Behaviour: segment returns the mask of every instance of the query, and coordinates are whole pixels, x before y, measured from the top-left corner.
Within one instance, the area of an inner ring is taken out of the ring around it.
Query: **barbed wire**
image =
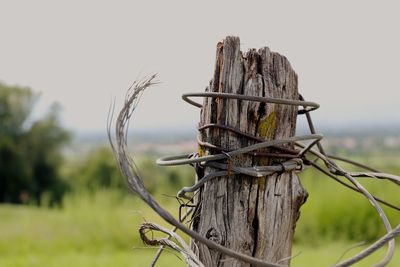
[[[198,177],[198,181],[192,186],[183,188],[177,193],[178,197],[187,198],[186,194],[196,191],[209,181],[217,177],[228,176],[232,173],[248,175],[254,177],[261,177],[275,173],[293,171],[300,172],[305,167],[313,167],[320,171],[341,184],[365,196],[379,215],[386,230],[386,234],[367,248],[351,258],[333,265],[338,267],[349,266],[363,259],[384,245],[388,243],[387,252],[381,261],[374,266],[387,266],[393,256],[395,243],[394,238],[400,234],[400,225],[393,229],[386,215],[378,202],[396,210],[400,210],[397,206],[373,195],[354,178],[363,177],[373,179],[384,179],[400,185],[400,177],[392,174],[383,173],[368,166],[342,157],[327,155],[321,143],[323,136],[316,133],[310,112],[320,107],[317,103],[305,101],[301,94],[298,100],[247,96],[234,94],[205,92],[207,93],[189,93],[182,96],[183,100],[201,109],[202,105],[192,100],[191,97],[203,97],[235,99],[304,107],[298,111],[298,115],[305,114],[310,131],[310,135],[296,136],[280,140],[274,140],[266,141],[228,126],[213,124],[199,126],[199,131],[212,127],[217,127],[257,141],[255,144],[230,151],[198,139],[199,146],[215,149],[221,153],[210,155],[200,156],[196,153],[174,156],[166,156],[157,160],[157,164],[165,166],[189,164],[195,167],[202,167],[209,166],[218,170],[203,177]],[[115,104],[112,104],[107,121],[107,130],[110,143],[122,173],[126,178],[130,189],[135,192],[154,210],[166,221],[175,227],[170,231],[165,231],[169,236],[161,241],[148,239],[145,235],[141,236],[147,244],[168,246],[180,252],[186,260],[194,264],[201,264],[187,249],[184,245],[178,248],[173,245],[168,241],[170,236],[175,236],[175,231],[178,229],[199,242],[226,255],[257,266],[270,266],[277,267],[286,265],[269,262],[237,252],[213,242],[187,227],[181,222],[177,220],[167,211],[158,204],[145,188],[139,170],[128,153],[127,142],[129,121],[145,89],[157,83],[155,74],[140,80],[135,81],[129,89],[123,106],[116,120],[114,137],[111,131]],[[230,163],[230,158],[247,153],[255,156],[272,157],[288,160],[273,165],[248,167],[234,166]],[[367,172],[348,172],[335,163],[334,159],[365,169]],[[263,153],[257,151],[264,148],[273,148],[279,152]],[[294,143],[297,149],[288,149],[278,145]],[[161,247],[152,262],[153,267],[162,251]],[[147,223],[143,229],[157,230]],[[311,141],[307,146],[299,141]],[[350,183],[345,182],[337,177],[342,177]],[[311,160],[310,155],[317,159]],[[324,165],[317,164],[320,160]]]

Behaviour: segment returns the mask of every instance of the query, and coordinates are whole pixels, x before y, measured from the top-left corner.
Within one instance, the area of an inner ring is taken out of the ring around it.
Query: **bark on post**
[[[279,261],[291,255],[292,241],[296,222],[299,216],[299,210],[307,196],[295,172],[285,172],[260,178],[249,177],[244,175],[234,175],[218,178],[206,183],[200,191],[196,201],[200,205],[193,221],[193,229],[204,236],[236,251],[262,259],[289,265],[290,260]],[[297,76],[284,56],[274,53],[265,47],[258,50],[252,49],[243,54],[240,50],[240,40],[236,37],[229,37],[217,44],[216,61],[214,75],[206,91],[292,99],[298,99]],[[254,102],[229,99],[219,99],[205,98],[201,112],[200,125],[216,123],[233,127],[242,131],[268,140],[286,138],[295,134],[297,108],[293,106],[272,104],[262,104]],[[201,131],[200,136],[202,140],[230,150],[253,144],[253,141],[226,130],[215,128],[209,128]],[[193,242],[192,247],[206,266],[249,266],[248,264],[229,258],[197,242]],[[277,159],[257,158],[247,155],[231,158],[231,164],[243,166],[266,165]],[[199,146],[199,155],[214,154],[219,152]],[[205,174],[216,171],[207,166]],[[293,144],[289,144],[285,147],[293,148]]]

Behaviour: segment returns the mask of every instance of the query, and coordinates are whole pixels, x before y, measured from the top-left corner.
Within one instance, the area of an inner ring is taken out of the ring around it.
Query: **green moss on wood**
[[[277,124],[276,113],[277,112],[273,111],[264,119],[261,120],[259,126],[258,131],[259,135],[267,140],[273,139],[276,129]]]

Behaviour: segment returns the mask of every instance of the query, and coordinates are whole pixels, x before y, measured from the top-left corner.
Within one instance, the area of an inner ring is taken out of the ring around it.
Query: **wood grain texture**
[[[299,215],[300,206],[305,202],[307,195],[294,171],[257,178],[240,175],[218,178],[206,183],[201,189],[196,199],[199,207],[193,221],[193,229],[209,239],[239,252],[274,262],[290,256],[295,225]],[[272,52],[266,47],[258,50],[252,49],[243,54],[240,50],[240,40],[236,37],[228,37],[217,45],[215,69],[213,77],[206,91],[294,99],[298,99],[297,76],[284,56]],[[221,99],[205,98],[201,112],[200,125],[211,123],[227,125],[268,140],[285,138],[295,135],[297,107],[285,105],[267,104],[229,99]],[[254,142],[223,129],[209,128],[199,133],[202,140],[230,150],[254,144]],[[192,248],[206,266],[250,266],[250,265],[225,256],[218,252],[210,249],[198,242],[192,241]],[[247,155],[241,155],[231,159],[231,164],[239,166],[250,166],[271,164],[273,159],[257,158]],[[215,154],[219,152],[199,147],[199,155]],[[216,170],[206,166],[205,175]],[[289,264],[290,259],[279,263]],[[293,148],[293,144],[287,144],[286,147]]]

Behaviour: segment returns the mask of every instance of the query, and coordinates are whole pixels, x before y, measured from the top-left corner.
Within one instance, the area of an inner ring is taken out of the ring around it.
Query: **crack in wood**
[[[206,183],[196,198],[196,203],[201,203],[200,212],[193,229],[201,234],[222,240],[226,246],[238,252],[275,262],[291,255],[291,245],[295,224],[305,193],[297,176],[293,173],[281,173],[259,178],[253,178],[243,175],[233,175],[216,179]],[[286,58],[265,48],[257,50],[253,49],[244,54],[240,51],[240,40],[236,37],[228,37],[222,42],[218,43],[214,75],[207,90],[211,92],[220,92],[250,95],[298,99],[297,86],[297,77]],[[263,104],[233,99],[222,99],[204,98],[200,124],[215,123],[236,128],[242,131],[268,140],[285,138],[294,135],[297,108],[273,104]],[[235,149],[252,144],[255,142],[215,127],[202,131],[202,140],[229,149]],[[196,252],[205,266],[223,266],[247,267],[251,265],[224,256],[195,241],[191,245],[197,247]],[[257,158],[247,155],[241,155],[230,159],[232,165],[239,166],[267,165],[271,160],[267,158]],[[212,149],[204,148],[203,154],[216,153]],[[216,170],[206,167],[205,174]],[[289,264],[289,260],[285,260],[282,264]]]

